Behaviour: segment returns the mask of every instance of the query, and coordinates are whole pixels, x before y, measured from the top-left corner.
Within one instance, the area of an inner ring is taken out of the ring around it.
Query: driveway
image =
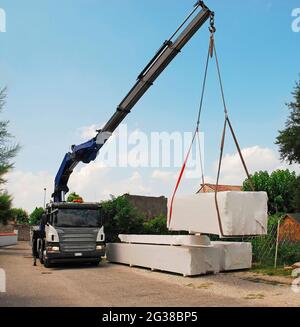
[[[7,293],[0,293],[0,306],[99,306],[112,307],[117,306],[134,307],[139,306],[148,307],[159,306],[163,307],[184,306],[196,307],[201,306],[300,306],[300,293],[294,293],[288,284],[291,280],[286,278],[279,282],[264,280],[258,276],[247,272],[230,273],[190,278],[186,278],[177,275],[158,272],[152,272],[148,270],[103,262],[97,268],[86,265],[67,265],[46,269],[38,263],[38,267],[33,267],[30,248],[28,244],[21,241],[18,245],[6,248],[0,248],[0,268],[5,270],[7,278]]]

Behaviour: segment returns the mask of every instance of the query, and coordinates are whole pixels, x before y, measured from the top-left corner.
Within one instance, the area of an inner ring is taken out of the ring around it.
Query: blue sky
[[[132,86],[138,74],[161,44],[173,31],[191,9],[195,1],[185,0],[61,0],[26,0],[1,0],[0,7],[7,12],[7,33],[0,33],[0,86],[8,86],[8,102],[3,117],[10,120],[10,130],[23,147],[16,160],[15,172],[35,176],[43,172],[49,180],[54,176],[64,155],[71,144],[82,142],[79,131],[80,127],[107,122],[117,105]],[[300,5],[299,1],[261,0],[240,1],[236,0],[219,1],[207,0],[207,5],[216,12],[216,44],[219,54],[229,111],[243,150],[254,146],[271,150],[278,157],[277,148],[274,144],[278,129],[283,128],[288,112],[283,105],[291,99],[290,94],[299,75],[300,33],[292,32],[292,10]],[[209,36],[206,26],[197,34],[134,109],[126,121],[130,130],[139,129],[148,133],[152,131],[191,131],[194,126]],[[202,130],[205,134],[205,162],[207,175],[213,175],[214,163],[218,155],[219,135],[223,120],[222,110],[214,65],[211,66],[204,109]],[[27,185],[16,187],[18,177],[13,177],[8,187],[14,195],[18,205],[33,206],[33,198],[21,192]],[[144,180],[150,171],[141,170],[128,172],[118,168],[112,175],[125,181],[136,172]],[[172,179],[159,192],[166,193],[171,192]],[[229,143],[225,153],[234,154],[234,147]],[[32,194],[43,187],[39,184]],[[31,183],[39,183],[40,179],[33,179]],[[95,197],[99,196],[94,189]]]

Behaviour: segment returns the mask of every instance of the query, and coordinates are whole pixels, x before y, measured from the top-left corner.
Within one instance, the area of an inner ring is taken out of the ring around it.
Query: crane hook
[[[214,33],[216,32],[215,21],[215,13],[213,12],[211,12],[210,19],[210,25],[209,30],[211,34],[210,39],[210,45],[209,49],[210,53],[210,57],[212,58],[214,53]]]
[[[209,30],[212,34],[216,32],[215,21],[215,13],[213,12],[211,12],[210,17],[210,25]]]

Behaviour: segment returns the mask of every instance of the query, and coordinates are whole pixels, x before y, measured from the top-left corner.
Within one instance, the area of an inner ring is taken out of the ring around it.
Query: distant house
[[[201,187],[197,193],[211,193],[216,191],[216,187],[218,192],[233,191],[242,191],[242,186],[224,185],[218,185],[218,187],[214,184],[209,184],[205,183],[207,184],[201,184]]]
[[[292,214],[288,214],[284,217],[282,222],[280,225],[279,236],[279,240],[300,241],[300,213],[294,213]]]

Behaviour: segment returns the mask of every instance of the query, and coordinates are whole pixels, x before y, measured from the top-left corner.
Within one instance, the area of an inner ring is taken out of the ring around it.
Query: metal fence
[[[269,223],[268,230],[268,234],[264,236],[246,237],[235,239],[224,239],[224,241],[251,242],[253,249],[253,263],[262,266],[268,267],[272,266],[276,268],[284,266],[289,266],[300,261],[300,243],[295,234],[295,230],[293,225],[286,225],[283,231],[281,228],[282,219]],[[220,240],[217,236],[210,235],[211,240]]]
[[[264,236],[255,237],[249,238],[244,238],[243,241],[248,241],[252,243],[253,249],[253,262],[265,266],[274,266],[275,268],[279,266],[291,265],[297,262],[300,262],[300,241],[295,240],[293,226],[287,226],[283,232],[280,228],[281,220],[277,221],[279,222],[269,225],[268,230],[268,235]]]

